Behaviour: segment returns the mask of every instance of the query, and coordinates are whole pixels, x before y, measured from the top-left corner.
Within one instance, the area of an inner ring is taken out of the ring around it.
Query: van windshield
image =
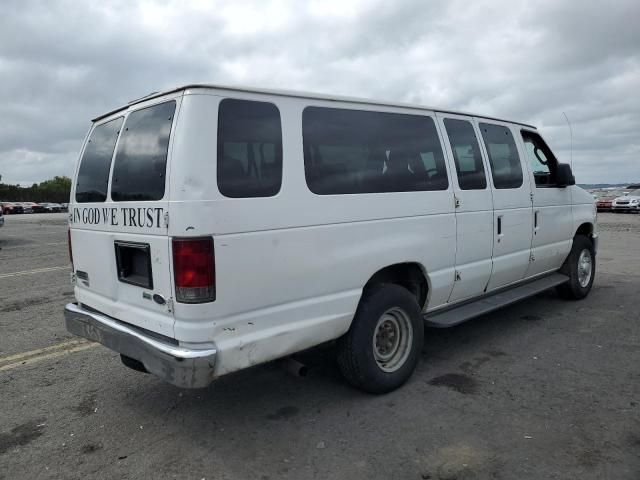
[[[111,196],[114,201],[134,201],[159,200],[164,198],[167,155],[172,122],[176,106],[176,101],[170,101],[132,112],[127,118],[120,137],[114,162],[111,191]]]

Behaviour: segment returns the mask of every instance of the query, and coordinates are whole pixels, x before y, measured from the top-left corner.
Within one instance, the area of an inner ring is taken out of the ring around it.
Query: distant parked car
[[[614,199],[612,205],[612,210],[615,212],[640,212],[640,189],[636,189],[631,191],[624,196],[620,196]]]
[[[611,211],[612,209],[613,200],[627,193],[623,190],[613,190],[604,193],[603,195],[598,197],[596,201],[596,206],[598,211]]]
[[[25,202],[29,204],[30,204],[31,207],[33,211],[33,213],[44,213],[46,210],[41,204],[33,202]]]
[[[68,210],[68,203],[61,203],[60,206],[61,204],[61,209],[62,211],[67,212]]]
[[[56,213],[61,211],[61,206],[60,204],[52,203],[42,203],[40,204],[44,207],[44,211],[48,213]]]
[[[0,227],[4,226],[4,220],[3,209],[1,205],[0,206]]]
[[[23,208],[23,213],[28,214],[33,213],[33,210],[30,203],[28,202],[19,202],[19,206],[20,204]]]
[[[20,202],[23,206],[25,209],[25,213],[42,213],[46,211],[46,210],[41,204],[33,202]],[[28,209],[32,210],[28,212],[27,209]]]
[[[23,206],[19,204],[11,202],[4,202],[0,205],[3,207],[4,213],[5,215],[14,214],[21,214],[25,211],[24,210]]]

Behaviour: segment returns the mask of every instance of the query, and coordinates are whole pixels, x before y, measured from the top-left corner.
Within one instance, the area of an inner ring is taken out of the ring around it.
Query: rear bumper
[[[182,388],[200,388],[208,386],[214,378],[214,369],[217,353],[217,348],[193,349],[171,344],[150,336],[117,320],[102,314],[85,309],[81,305],[70,303],[65,306],[64,316],[67,330],[74,334],[99,343],[114,351],[139,361],[145,366],[146,370],[167,382]]]

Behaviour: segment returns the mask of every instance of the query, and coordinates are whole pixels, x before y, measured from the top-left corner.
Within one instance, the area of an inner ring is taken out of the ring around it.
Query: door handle
[[[497,233],[499,236],[502,235],[502,216],[498,216],[497,219]]]
[[[539,211],[536,210],[534,213],[534,227],[537,231],[539,224]]]

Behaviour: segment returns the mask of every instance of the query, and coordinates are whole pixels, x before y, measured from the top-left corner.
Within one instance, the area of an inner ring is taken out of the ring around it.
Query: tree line
[[[39,183],[35,183],[30,187],[25,187],[0,183],[0,200],[22,202],[26,201],[35,202],[44,202],[65,203],[69,201],[71,186],[71,179],[66,176],[55,176],[54,178]]]

